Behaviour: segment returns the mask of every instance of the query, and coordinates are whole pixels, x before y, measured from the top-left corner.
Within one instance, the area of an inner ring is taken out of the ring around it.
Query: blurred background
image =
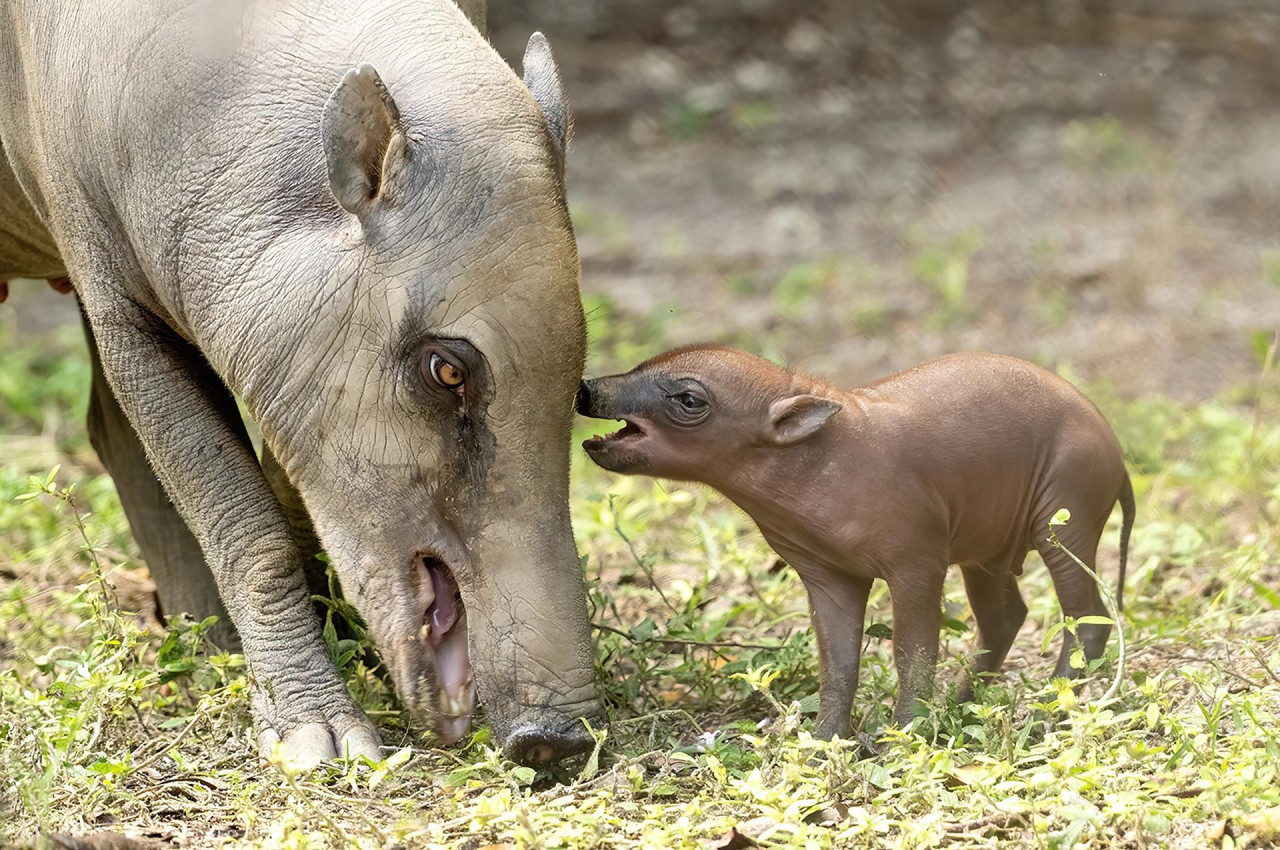
[[[1274,0],[695,0],[491,0],[492,41],[516,68],[531,30],[548,34],[565,79],[578,124],[567,173],[596,348],[590,371],[613,369],[669,345],[705,339],[745,346],[846,383],[865,381],[944,351],[986,349],[1023,356],[1094,382],[1110,382],[1123,397],[1156,391],[1186,402],[1203,400],[1257,376],[1271,331],[1280,327],[1280,7]]]
[[[574,107],[576,126],[568,177],[594,343],[591,372],[621,367],[670,345],[705,340],[737,344],[851,385],[951,350],[986,349],[1027,357],[1091,383],[1107,382],[1126,398],[1155,391],[1188,403],[1214,397],[1257,375],[1280,316],[1280,7],[1274,0],[1026,0],[807,0],[490,0],[492,41],[517,70],[529,32],[540,28],[550,37]],[[39,287],[16,285],[9,303],[0,306],[0,334],[33,340],[74,319],[74,304]]]

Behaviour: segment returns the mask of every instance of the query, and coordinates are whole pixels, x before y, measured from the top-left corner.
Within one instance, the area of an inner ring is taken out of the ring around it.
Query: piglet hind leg
[[[1076,619],[1091,615],[1108,616],[1096,583],[1068,554],[1054,547],[1048,539],[1037,540],[1036,546],[1050,573],[1064,615]],[[1110,632],[1110,626],[1101,624],[1082,624],[1077,626],[1077,635],[1073,636],[1066,630],[1062,631],[1063,643],[1053,676],[1075,678],[1081,671],[1071,666],[1070,659],[1077,646],[1082,647],[1086,661],[1097,659],[1103,654]],[[1058,531],[1059,542],[1096,573],[1096,552],[1102,527],[1086,525],[1082,520],[1074,529],[1071,525],[1078,521],[1073,518],[1072,523]]]
[[[1015,574],[1018,570],[1003,572],[1009,565],[1002,563],[998,565],[965,566],[961,569],[967,596],[977,624],[979,653],[974,660],[970,672],[959,685],[957,696],[959,703],[973,700],[975,680],[981,676],[999,671],[1026,617],[1027,608],[1020,592]],[[1015,567],[1020,567],[1026,553],[1018,557]]]
[[[866,608],[872,580],[844,575],[827,570],[801,570],[800,572],[808,593],[813,625],[817,636],[820,680],[818,716],[812,732],[815,737],[825,741],[835,737],[848,738],[851,733],[851,717],[853,698],[858,685],[861,647]]]
[[[890,574],[888,578],[893,614],[893,649],[899,689],[893,717],[897,725],[906,726],[918,715],[917,704],[926,704],[932,693],[939,650],[942,596],[947,564],[943,562],[916,569],[904,569]]]

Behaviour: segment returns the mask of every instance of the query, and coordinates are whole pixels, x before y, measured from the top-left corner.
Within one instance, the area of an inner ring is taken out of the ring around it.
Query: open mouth
[[[437,683],[435,729],[445,744],[455,743],[466,733],[475,705],[475,691],[467,644],[466,613],[456,579],[445,561],[426,555],[421,559],[427,580],[423,582],[423,595],[429,594],[420,636],[432,650],[436,663]]]
[[[585,441],[582,446],[589,451],[596,450],[608,446],[615,447],[639,440],[645,436],[644,430],[637,423],[624,418],[624,427],[615,432],[608,434],[591,438]]]

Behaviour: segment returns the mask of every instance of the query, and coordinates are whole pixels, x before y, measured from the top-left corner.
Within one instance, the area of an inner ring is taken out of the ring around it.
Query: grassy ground
[[[259,760],[252,749],[242,658],[201,651],[201,623],[166,631],[147,616],[149,585],[110,482],[96,465],[81,427],[88,370],[80,341],[68,330],[17,347],[0,338],[0,733],[0,842],[26,842],[41,834],[116,831],[186,847],[751,847],[871,847],[1268,846],[1280,839],[1280,383],[1262,364],[1256,382],[1193,408],[1155,396],[1123,401],[1104,386],[1086,387],[1118,428],[1135,475],[1139,504],[1126,596],[1126,676],[1119,696],[1101,699],[1116,673],[1116,642],[1081,697],[1047,678],[1052,662],[1041,650],[1061,620],[1047,577],[1034,556],[1022,585],[1032,612],[1005,671],[972,705],[958,706],[944,688],[931,715],[904,732],[885,729],[894,686],[888,601],[882,586],[874,595],[855,718],[862,732],[881,739],[883,754],[863,759],[856,745],[814,743],[806,733],[816,704],[816,661],[801,585],[774,557],[744,517],[707,490],[605,475],[576,450],[572,508],[589,579],[601,688],[613,720],[594,755],[575,765],[540,772],[503,761],[480,730],[463,749],[440,750],[410,731],[378,673],[350,660],[344,669],[353,690],[382,726],[390,757],[382,766],[350,765],[294,776]],[[958,582],[949,586],[942,680],[956,676],[973,644],[972,623]],[[636,356],[622,329],[598,323],[603,358]],[[1102,575],[1113,580],[1117,537],[1115,520],[1103,542]]]

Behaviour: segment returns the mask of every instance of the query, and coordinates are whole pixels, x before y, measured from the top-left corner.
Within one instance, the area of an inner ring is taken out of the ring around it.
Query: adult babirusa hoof
[[[302,771],[311,770],[326,761],[341,757],[348,758],[364,756],[374,762],[382,761],[381,740],[376,729],[366,719],[349,724],[346,730],[337,735],[330,725],[319,723],[306,723],[296,728],[283,740],[283,763],[289,769]],[[258,734],[258,745],[261,756],[268,759],[273,756],[281,737],[274,728],[266,728]]]

